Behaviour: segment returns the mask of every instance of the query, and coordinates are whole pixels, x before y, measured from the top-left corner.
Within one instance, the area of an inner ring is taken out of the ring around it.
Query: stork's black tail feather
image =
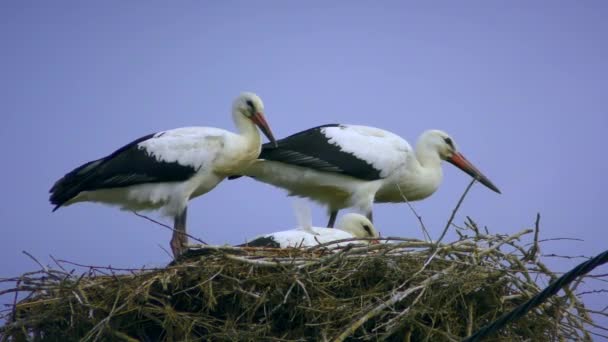
[[[235,247],[265,247],[276,248],[280,248],[280,244],[279,243],[275,241],[274,237],[270,236],[266,237],[265,235],[264,237],[260,237],[246,243],[238,245],[235,245]]]
[[[76,168],[57,181],[50,190],[50,202],[57,206],[52,210],[55,211],[83,191],[124,186],[145,182],[159,181],[155,167],[159,168],[154,157],[149,159],[145,151],[140,150],[137,146],[141,142],[154,137],[155,132],[137,139],[125,145],[106,157],[88,162]],[[190,176],[196,171],[190,167],[181,167],[175,163],[165,163],[171,165],[177,165],[178,171],[170,180],[181,180]],[[153,165],[150,165],[148,159],[152,160]]]
[[[51,204],[55,205],[52,211],[54,212],[67,202],[76,196],[82,191],[85,190],[87,182],[95,172],[96,167],[103,162],[103,158],[86,163],[76,168],[62,177],[62,178],[56,181],[49,191],[51,195],[49,199]]]

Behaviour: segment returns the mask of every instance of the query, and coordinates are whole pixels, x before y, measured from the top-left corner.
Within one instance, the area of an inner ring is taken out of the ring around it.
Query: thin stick
[[[49,255],[50,257],[60,269],[67,273],[68,272],[58,261],[53,255]]]
[[[170,253],[169,250],[168,250],[163,246],[159,244],[157,244],[158,247],[166,253],[168,257],[172,259],[174,258],[173,254]]]
[[[469,191],[473,185],[476,181],[475,177],[469,184],[461,196],[455,207],[452,212],[450,217],[446,224],[442,233],[439,238],[435,243],[438,245],[442,240],[445,236],[455,217],[455,216],[464,200]]]
[[[144,268],[146,267],[138,268],[120,268],[109,266],[99,266],[87,265],[74,262],[61,259],[60,259],[56,262],[69,264],[75,266],[92,269],[102,269],[114,271],[159,271],[166,270],[163,268]]]
[[[225,257],[229,259],[244,263],[250,264],[255,266],[266,267],[280,267],[282,266],[280,262],[251,259],[240,257],[230,254],[226,254]],[[303,261],[301,262],[293,263],[295,264],[299,264],[303,263]]]
[[[537,255],[540,254],[539,238],[540,218],[540,213],[537,213],[535,224],[535,229],[533,246],[530,249],[525,257],[527,259],[532,261],[536,260]]]
[[[445,236],[455,217],[455,216],[464,200],[469,191],[473,185],[476,181],[475,177],[469,184],[461,196],[457,204],[453,210],[449,219],[446,224],[442,233],[439,238],[435,243],[435,247],[433,252],[422,267],[424,269],[433,259],[436,255],[438,251],[438,246]]]
[[[431,241],[432,240],[430,235],[422,219],[422,218],[417,212],[413,206],[402,191],[398,183],[396,185],[401,195],[405,202],[416,217],[418,220],[426,240]]]
[[[172,232],[176,232],[177,230],[170,226],[158,221],[151,218],[145,215],[139,213],[135,211],[132,211],[132,213],[141,218],[143,218],[149,221],[168,229],[172,231]],[[202,240],[187,233],[183,232],[178,232],[200,243],[207,245],[207,243]]]
[[[314,246],[305,248],[304,250],[310,252],[314,251],[314,250],[333,245],[341,243],[354,242],[359,242],[363,243],[363,241],[381,240],[385,240],[385,238],[365,237],[354,237],[352,238],[348,238],[330,241],[325,243],[321,243]],[[335,247],[331,247],[332,249],[345,248],[342,246],[333,246]]]
[[[36,259],[33,255],[28,252],[24,250],[21,252],[26,255],[30,258],[41,267],[42,270],[44,270],[44,272],[48,273],[48,271],[47,267],[46,267]]]
[[[466,335],[468,336],[472,334],[473,333],[474,315],[474,310],[475,302],[471,301],[467,303],[468,305],[468,315],[467,324]]]
[[[558,241],[562,240],[573,241],[583,242],[585,241],[584,239],[576,238],[560,237],[556,237],[558,238],[551,238],[543,239],[539,240],[539,242]]]

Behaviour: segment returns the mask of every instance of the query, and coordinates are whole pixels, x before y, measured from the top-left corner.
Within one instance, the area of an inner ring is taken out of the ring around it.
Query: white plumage
[[[309,211],[303,212],[296,206],[296,216],[299,222],[298,228],[289,230],[276,232],[259,236],[250,242],[239,246],[284,248],[293,247],[310,247],[330,242],[344,239],[361,238],[378,238],[379,234],[373,225],[371,221],[364,216],[356,213],[350,213],[342,216],[335,228],[313,227],[310,220]],[[343,246],[353,242],[343,242],[330,245],[333,246]],[[377,243],[377,240],[362,240],[363,243]]]
[[[387,131],[372,127],[355,125],[343,125],[336,127],[327,127],[322,130],[326,138],[328,143],[339,147],[342,152],[352,154],[358,159],[362,160],[371,165],[372,168],[380,172],[380,178],[384,178],[388,177],[401,167],[406,164],[408,154],[411,153],[412,149],[409,143],[397,135]]]
[[[494,191],[501,192],[488,179],[458,152],[452,139],[444,132],[437,130],[426,131],[420,137],[415,149],[402,138],[390,132],[373,127],[333,124],[311,128],[278,141],[278,147],[268,145],[264,145],[259,160],[250,166],[243,174],[272,185],[286,189],[290,195],[310,198],[327,206],[330,216],[328,226],[332,226],[338,211],[343,208],[354,207],[372,218],[372,206],[374,202],[399,202],[420,200],[429,196],[436,191],[442,179],[441,161],[445,160],[455,165]]]
[[[187,240],[184,234],[188,201],[211,190],[228,175],[240,172],[246,168],[258,157],[261,147],[261,139],[256,124],[272,143],[276,143],[264,116],[264,108],[261,99],[253,93],[243,93],[234,101],[232,114],[238,133],[234,133],[221,129],[209,127],[188,127],[169,130],[145,136],[124,146],[108,156],[82,165],[66,175],[55,183],[51,190],[51,203],[56,205],[55,210],[62,206],[85,201],[98,202],[118,206],[123,209],[137,211],[143,210],[162,209],[163,214],[174,217],[174,232],[171,244],[175,257],[182,252]]]

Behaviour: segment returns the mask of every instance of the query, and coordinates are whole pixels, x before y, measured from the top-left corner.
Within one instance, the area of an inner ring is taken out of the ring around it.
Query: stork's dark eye
[[[252,100],[246,100],[246,103],[250,110],[253,111],[254,111],[254,105]]]
[[[368,234],[369,236],[373,237],[372,230],[370,226],[368,225],[363,225],[363,227]]]
[[[452,139],[449,137],[445,137],[447,138],[444,138],[445,143],[449,145],[452,148],[454,148],[454,145]]]

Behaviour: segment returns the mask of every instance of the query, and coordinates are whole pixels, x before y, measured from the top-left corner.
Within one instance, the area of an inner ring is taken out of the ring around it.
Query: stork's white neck
[[[436,191],[442,180],[442,176],[441,159],[436,150],[429,144],[423,141],[419,141],[415,148],[415,152],[407,162],[407,170],[402,174],[399,184],[401,190],[408,200],[417,200],[425,198],[429,196]]]
[[[424,140],[419,140],[415,148],[415,152],[416,158],[418,162],[418,166],[425,168],[441,168],[441,159],[437,150],[426,141]]]
[[[259,156],[261,148],[261,137],[254,123],[243,115],[237,112],[233,112],[233,118],[236,128],[236,135],[229,131],[228,138],[223,139],[223,150],[221,155],[215,161],[214,170],[218,175],[227,176],[240,173],[250,165]]]
[[[233,120],[236,127],[238,133],[245,141],[249,148],[250,147],[258,148],[261,144],[261,139],[260,134],[257,128],[253,122],[235,109],[232,113]]]

